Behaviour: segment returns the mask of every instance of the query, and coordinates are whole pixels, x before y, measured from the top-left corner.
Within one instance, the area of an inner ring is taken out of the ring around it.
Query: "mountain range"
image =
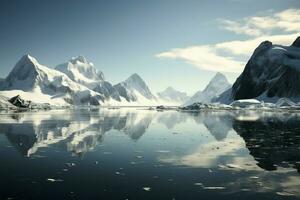
[[[141,105],[145,106],[149,105],[153,106],[161,104],[170,105],[181,105],[186,102],[197,101],[209,102],[214,97],[224,90],[229,84],[223,74],[217,73],[203,92],[198,92],[197,94],[201,93],[200,98],[192,97],[192,99],[184,92],[179,91],[171,87],[166,88],[165,90],[156,94],[152,93],[146,83],[139,75],[135,73],[125,80],[117,84],[113,85],[105,79],[103,72],[99,71],[96,67],[83,56],[72,57],[69,61],[58,65],[53,69],[39,63],[35,58],[30,55],[24,55],[18,62],[6,78],[0,80],[0,85],[1,107],[8,107],[11,105],[6,101],[15,102],[17,107],[25,107],[29,105],[36,105],[66,106],[71,105],[80,106],[84,105],[103,106],[134,106]]]
[[[50,68],[41,64],[33,57],[29,55],[25,55],[20,59],[12,70],[5,79],[0,79],[0,107],[4,108],[13,107],[9,102],[17,102],[20,106],[35,104],[44,104],[58,106],[67,106],[71,105],[80,106],[84,105],[103,106],[154,106],[163,104],[166,105],[190,105],[197,102],[204,103],[218,102],[228,104],[235,100],[246,99],[256,99],[268,102],[273,102],[283,97],[289,98],[293,101],[299,101],[300,91],[300,36],[289,46],[278,45],[268,41],[262,42],[255,50],[253,54],[247,63],[243,71],[232,86],[230,84],[224,75],[218,72],[211,80],[203,91],[198,91],[191,98],[184,92],[178,91],[171,87],[166,88],[165,90],[156,94],[152,93],[150,89],[145,82],[139,75],[135,73],[125,80],[117,84],[113,85],[105,79],[103,72],[99,71],[96,67],[83,56],[74,57],[54,68]]]
[[[60,106],[63,105],[124,105],[140,105],[157,105],[159,102],[155,95],[153,95],[147,85],[138,74],[134,74],[124,81],[115,85],[105,80],[104,75],[101,71],[98,71],[92,63],[88,62],[86,58],[82,56],[74,57],[67,62],[59,65],[53,69],[40,64],[35,58],[29,55],[24,55],[17,63],[9,74],[4,80],[0,80],[0,94],[4,98],[11,98],[17,95],[27,100],[37,103],[41,103]]]

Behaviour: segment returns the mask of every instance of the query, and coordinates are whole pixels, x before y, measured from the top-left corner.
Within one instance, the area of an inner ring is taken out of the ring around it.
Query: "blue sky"
[[[29,53],[33,56],[42,64],[52,67],[64,62],[76,55],[83,55],[99,69],[104,72],[106,79],[114,83],[120,82],[135,72],[141,75],[153,91],[158,92],[169,86],[191,94],[204,87],[217,71],[223,72],[228,78],[233,83],[257,44],[262,40],[268,39],[287,44],[295,39],[298,31],[299,20],[290,18],[300,17],[300,0],[152,0],[99,0],[95,1],[73,0],[0,0],[0,77],[5,77],[22,55]]]

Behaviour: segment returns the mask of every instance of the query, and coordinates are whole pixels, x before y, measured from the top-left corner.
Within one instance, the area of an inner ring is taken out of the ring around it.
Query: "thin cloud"
[[[206,45],[188,46],[190,47],[172,49],[168,51],[157,54],[156,57],[161,58],[177,59],[182,60],[200,69],[211,71],[229,72],[240,73],[243,69],[246,63],[245,58],[248,58],[259,44],[263,41],[268,40],[273,42],[274,44],[289,45],[294,41],[299,34],[300,26],[300,10],[293,9],[289,9],[276,13],[269,13],[265,16],[257,16],[247,17],[239,21],[225,20],[218,20],[224,29],[234,32],[236,34],[242,34],[252,37],[247,40],[239,40],[227,41],[214,44]],[[271,34],[275,31],[280,32],[280,34]]]
[[[234,72],[238,70],[242,67],[244,63],[239,61],[237,61],[230,57],[217,55],[218,54],[216,50],[215,45],[210,46],[209,45],[205,46],[195,46],[184,48],[180,48],[169,50],[171,51],[161,53],[156,56],[159,58],[167,58],[180,59],[185,61],[190,64],[199,68],[211,71],[215,71]],[[223,66],[229,66],[225,68]]]
[[[271,13],[265,16],[257,16],[247,17],[240,20],[236,21],[225,19],[220,19],[218,20],[222,28],[226,30],[231,31],[237,34],[240,34],[252,36],[261,36],[272,33],[272,31],[278,30],[286,33],[291,32],[300,31],[300,10],[294,9],[289,9],[276,13]]]

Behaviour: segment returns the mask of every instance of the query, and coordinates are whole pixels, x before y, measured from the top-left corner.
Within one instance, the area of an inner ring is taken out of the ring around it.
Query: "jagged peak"
[[[18,61],[9,75],[13,74],[18,73],[21,71],[19,70],[24,71],[24,66],[26,66],[26,69],[29,70],[35,69],[36,67],[40,65],[36,59],[32,56],[28,54],[26,54],[22,56],[19,61]]]
[[[79,62],[89,64],[89,62],[87,60],[83,55],[78,55],[80,56],[72,57],[70,61],[70,62],[74,63]]]
[[[38,64],[38,62],[34,57],[29,54],[26,54],[22,56],[18,63],[29,63]]]
[[[220,72],[217,72],[214,77],[225,77],[225,75]]]
[[[140,75],[136,74],[138,73],[134,73],[128,78],[141,78]]]
[[[127,78],[125,82],[134,81],[140,81],[144,82],[142,78],[136,73],[132,74],[129,78]]]
[[[227,82],[227,79],[225,75],[219,72],[217,72],[211,80],[210,82],[212,82],[222,79],[222,80],[226,80]]]

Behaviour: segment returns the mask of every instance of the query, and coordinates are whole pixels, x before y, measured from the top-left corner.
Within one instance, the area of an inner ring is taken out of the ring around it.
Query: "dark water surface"
[[[205,199],[300,199],[300,115],[287,113],[225,112],[182,113],[175,111],[160,112],[133,108],[113,110],[106,109],[86,110],[70,110],[39,112],[13,113],[0,113],[0,199],[47,199],[51,200],[64,199],[134,199],[138,200],[153,199],[174,200]]]

